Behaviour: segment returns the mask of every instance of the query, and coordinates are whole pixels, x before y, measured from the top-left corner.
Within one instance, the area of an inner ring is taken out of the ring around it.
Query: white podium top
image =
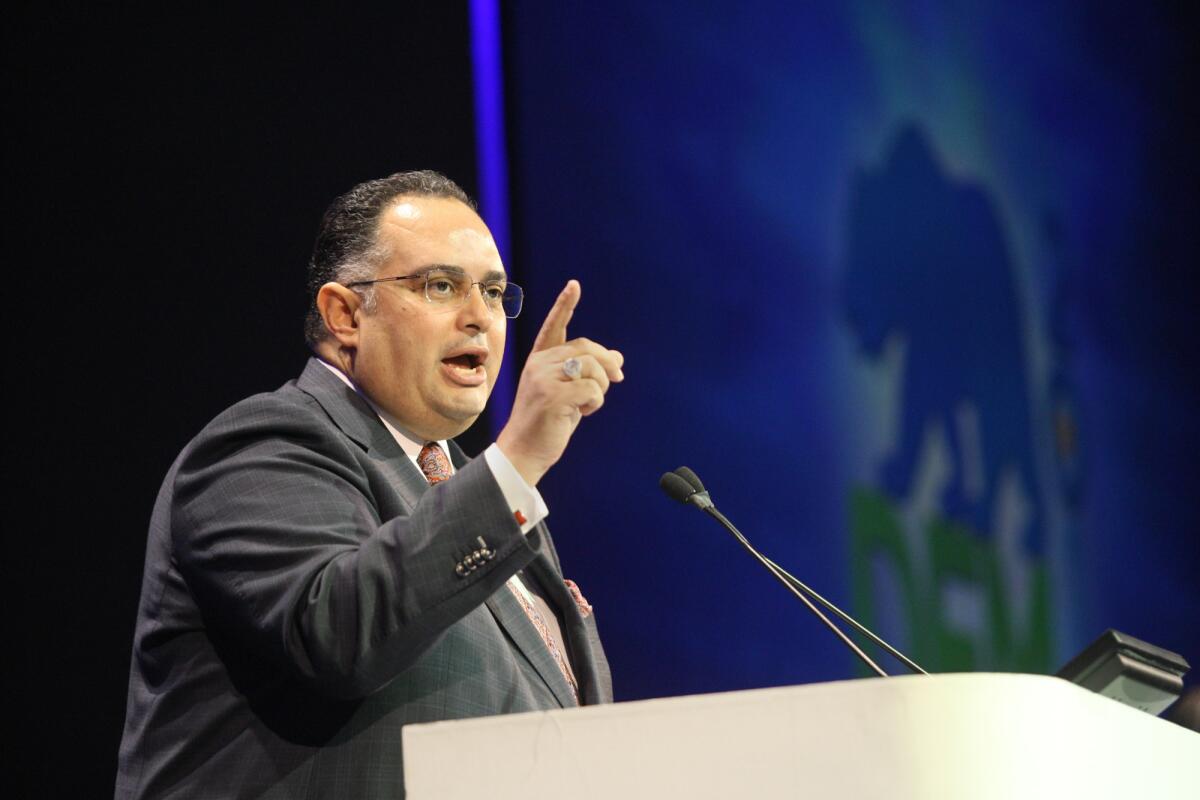
[[[403,732],[406,784],[409,800],[519,800],[579,798],[921,798],[1137,798],[1200,798],[1200,735],[1052,677],[1016,674],[958,674],[871,679],[655,700],[409,726]]]

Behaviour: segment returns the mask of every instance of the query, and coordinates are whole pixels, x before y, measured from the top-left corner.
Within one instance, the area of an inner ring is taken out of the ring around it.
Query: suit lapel
[[[414,509],[422,494],[429,489],[428,480],[397,444],[394,453],[384,453],[380,451],[373,451],[369,454],[376,460],[380,469],[392,479],[392,485],[396,487],[403,500],[407,505],[410,512]]]
[[[543,552],[531,563],[528,569],[539,582],[546,594],[548,602],[559,609],[562,623],[562,631],[570,654],[571,664],[583,703],[589,704],[602,702],[599,692],[599,677],[596,672],[596,654],[593,649],[588,624],[563,580],[562,576],[549,557]],[[544,542],[547,535],[544,525],[540,525]]]
[[[487,606],[495,618],[549,687],[562,707],[575,707],[577,703],[566,680],[542,638],[509,588],[506,584],[492,594],[486,601]]]
[[[317,359],[311,358],[296,385],[316,400],[342,432],[362,447],[383,473],[387,475],[410,512],[428,488],[428,482],[387,429],[374,411],[361,396],[337,377]]]

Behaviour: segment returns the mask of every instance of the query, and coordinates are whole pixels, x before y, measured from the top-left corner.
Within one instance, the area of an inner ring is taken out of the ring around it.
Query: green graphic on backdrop
[[[871,488],[852,489],[850,500],[852,582],[855,613],[869,628],[876,629],[884,619],[890,621],[888,633],[906,644],[910,656],[928,670],[937,672],[983,670],[1042,672],[1052,671],[1051,610],[1047,568],[1042,559],[1034,559],[1029,566],[1029,591],[1024,603],[1004,590],[1004,560],[994,537],[983,537],[958,522],[937,518],[919,526],[918,539],[906,534],[898,507],[885,495]],[[965,604],[979,611],[974,617],[957,618],[949,612],[964,605],[964,597],[976,600]],[[959,602],[946,602],[951,593]]]

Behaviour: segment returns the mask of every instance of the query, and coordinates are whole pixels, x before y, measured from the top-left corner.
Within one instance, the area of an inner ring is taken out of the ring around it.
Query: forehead
[[[407,266],[416,267],[437,263],[490,270],[502,269],[499,254],[492,236],[480,217],[466,205],[457,199],[437,197],[398,197],[383,213],[379,222],[380,241],[391,245],[394,259],[401,259]]]

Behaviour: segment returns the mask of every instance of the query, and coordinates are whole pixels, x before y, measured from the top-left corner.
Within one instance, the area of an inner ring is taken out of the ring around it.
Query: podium
[[[1200,798],[1200,735],[1053,677],[1018,674],[954,674],[870,679],[663,699],[408,726],[402,732],[408,800],[521,800],[579,798],[921,798]]]

